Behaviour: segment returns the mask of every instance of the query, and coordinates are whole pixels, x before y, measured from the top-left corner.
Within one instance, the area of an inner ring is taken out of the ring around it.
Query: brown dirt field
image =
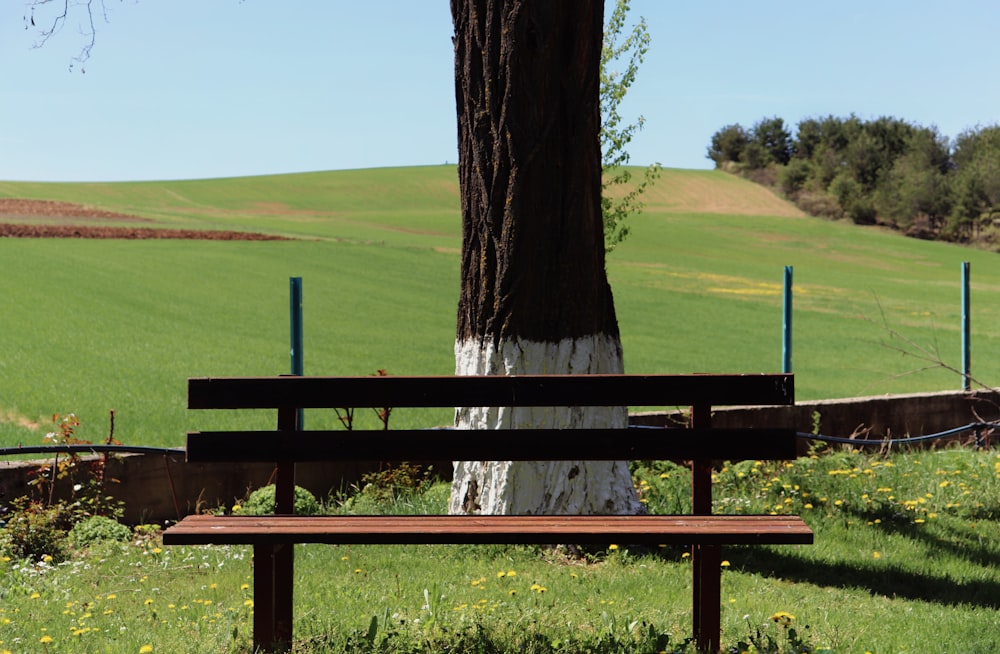
[[[0,217],[7,219],[23,219],[28,218],[63,219],[82,218],[90,220],[113,220],[146,222],[144,218],[100,210],[77,204],[59,201],[0,198]]]
[[[288,240],[283,237],[258,233],[233,231],[173,229],[110,225],[101,223],[128,222],[152,222],[144,218],[100,210],[72,203],[45,200],[5,199],[0,198],[0,238],[80,238],[103,239],[163,239],[260,241],[265,240]],[[83,221],[91,224],[73,224],[77,221]],[[20,223],[28,219],[32,223]]]

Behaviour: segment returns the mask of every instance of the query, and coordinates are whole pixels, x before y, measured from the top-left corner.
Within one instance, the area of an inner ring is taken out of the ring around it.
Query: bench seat
[[[636,544],[656,546],[660,544],[707,545],[736,544],[811,544],[814,534],[799,516],[730,515],[622,516],[459,516],[433,515],[405,516],[229,516],[191,515],[164,533],[164,543],[169,545],[322,543],[337,544],[547,544],[567,542],[579,544]]]
[[[188,380],[189,409],[277,411],[277,430],[261,431],[237,429],[188,433],[187,460],[193,462],[273,462],[276,510],[269,516],[189,515],[163,532],[164,545],[253,545],[254,651],[288,651],[293,643],[294,544],[299,543],[348,544],[454,544],[681,545],[690,548],[692,576],[692,631],[698,651],[720,651],[721,556],[724,545],[801,545],[813,543],[813,533],[801,518],[790,515],[712,515],[712,476],[718,460],[792,460],[798,455],[796,430],[749,425],[738,429],[711,428],[712,406],[793,405],[793,375],[608,375],[292,377],[203,378]],[[308,461],[448,461],[487,461],[677,461],[691,469],[692,509],[689,515],[543,516],[491,515],[349,516],[295,516],[294,511],[295,464]],[[303,430],[301,409],[444,407],[610,407],[689,406],[691,415],[686,428],[574,429],[517,427],[502,430]]]

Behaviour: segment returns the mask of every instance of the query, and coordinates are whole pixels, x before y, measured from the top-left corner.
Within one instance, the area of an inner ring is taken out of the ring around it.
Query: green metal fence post
[[[785,266],[784,271],[783,319],[782,340],[782,373],[792,373],[792,290],[793,266]]]
[[[290,307],[291,375],[301,376],[304,374],[303,351],[302,287],[302,277],[291,277],[290,282]],[[302,430],[303,420],[303,409],[298,409],[298,428]]]

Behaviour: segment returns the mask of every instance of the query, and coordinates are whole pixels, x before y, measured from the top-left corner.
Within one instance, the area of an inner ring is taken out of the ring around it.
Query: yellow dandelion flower
[[[616,544],[612,544],[608,546],[608,549],[613,551],[619,549],[619,546]]]
[[[241,590],[248,590],[250,587],[248,583],[242,583],[240,587]]]
[[[769,618],[773,621],[784,626],[787,626],[796,618],[788,612],[778,611]]]
[[[139,650],[139,654],[149,654],[153,652],[154,650],[152,646],[148,644],[144,644],[146,645],[141,646]]]
[[[43,644],[47,644],[53,642],[53,638],[49,635],[45,634],[47,635],[43,635],[40,639],[39,642]]]
[[[727,568],[731,566],[730,562],[727,560],[723,560],[720,565],[723,568]]]
[[[878,559],[882,558],[881,557],[881,553],[878,551],[874,551],[873,554],[873,558]]]
[[[33,592],[30,596],[30,599],[38,599],[41,597],[40,593],[36,591],[37,592]]]

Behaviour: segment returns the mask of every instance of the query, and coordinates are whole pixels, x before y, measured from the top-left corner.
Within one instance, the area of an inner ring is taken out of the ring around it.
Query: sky
[[[457,159],[451,18],[448,0],[105,0],[106,16],[95,15],[96,44],[87,63],[71,65],[88,39],[82,34],[84,14],[73,6],[66,25],[40,48],[37,31],[28,24],[30,0],[0,0],[0,181],[116,181],[189,179],[330,170],[454,163]],[[629,25],[644,16],[653,42],[621,110],[626,120],[642,116],[646,124],[629,146],[632,164],[660,163],[667,168],[711,168],[705,153],[713,133],[736,122],[748,127],[764,117],[780,116],[792,129],[803,118],[831,115],[867,119],[890,116],[939,130],[946,138],[1000,120],[1000,3],[993,0],[841,0],[832,3],[801,0],[632,0]],[[52,8],[43,6],[34,11],[37,25],[52,21]]]

